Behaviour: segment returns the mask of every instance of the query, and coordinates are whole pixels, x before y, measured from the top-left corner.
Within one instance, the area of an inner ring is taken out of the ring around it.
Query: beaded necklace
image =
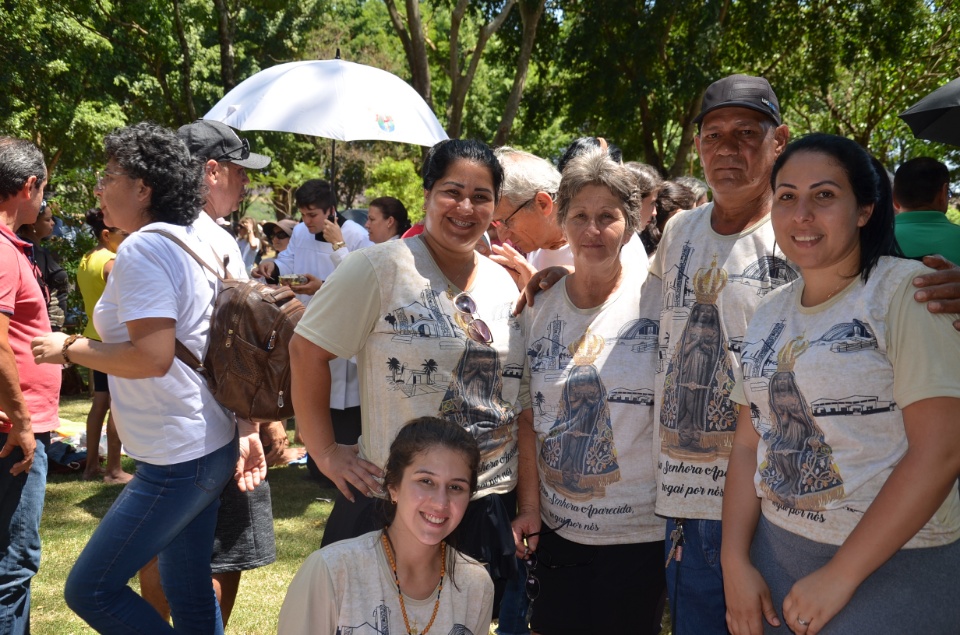
[[[406,630],[408,635],[425,635],[432,626],[436,618],[439,608],[440,596],[442,592],[443,585],[443,581],[445,574],[446,552],[446,546],[445,541],[441,541],[440,545],[441,553],[441,562],[440,581],[436,599],[432,615],[428,624],[422,631],[416,631],[411,628],[406,610],[404,601],[399,582],[397,570],[396,561],[390,546],[390,542],[385,530],[381,535],[381,539],[385,552],[393,573],[398,594],[399,602]]]

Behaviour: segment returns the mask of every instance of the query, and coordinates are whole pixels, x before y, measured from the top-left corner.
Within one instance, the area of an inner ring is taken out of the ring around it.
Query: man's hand
[[[303,274],[307,279],[307,283],[300,285],[291,285],[291,288],[295,293],[300,294],[314,295],[321,287],[324,281],[311,274]]]
[[[285,451],[289,444],[289,440],[287,436],[285,426],[281,420],[269,423],[260,424],[260,437],[266,456],[266,463],[268,467],[281,464]]]
[[[262,444],[258,432],[254,431],[247,431],[239,437],[239,456],[234,477],[238,484],[238,488],[244,492],[253,491],[266,477],[267,467]]]
[[[922,263],[938,271],[917,277],[913,282],[914,286],[921,288],[914,295],[915,300],[919,302],[927,302],[927,308],[932,313],[960,313],[960,267],[940,255],[924,256]],[[954,329],[960,330],[960,319],[953,321]]]
[[[525,306],[534,306],[534,297],[538,292],[548,290],[558,282],[565,276],[573,273],[575,269],[571,266],[553,266],[536,272],[531,278],[522,291],[515,305],[514,315],[519,315]]]
[[[519,289],[523,290],[528,283],[532,276],[536,274],[537,270],[528,262],[524,256],[509,244],[491,245],[492,253],[489,258],[507,269],[516,282]]]
[[[343,235],[340,227],[334,217],[334,221],[328,218],[324,222],[322,233],[325,240],[332,245],[339,242],[343,242]]]
[[[32,466],[36,444],[36,440],[30,425],[14,425],[13,429],[8,433],[6,441],[2,449],[0,449],[0,458],[5,458],[9,456],[15,447],[19,447],[23,453],[23,459],[12,466],[10,470],[11,475],[16,476],[22,473],[28,472]]]
[[[252,278],[263,279],[272,278],[276,278],[277,270],[276,263],[270,260],[263,261],[252,269],[250,274]]]

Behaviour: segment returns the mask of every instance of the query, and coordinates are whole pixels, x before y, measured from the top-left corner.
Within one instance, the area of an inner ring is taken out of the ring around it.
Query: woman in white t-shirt
[[[107,166],[98,176],[97,188],[107,224],[131,234],[119,248],[115,263],[92,319],[103,342],[56,333],[34,340],[34,353],[39,363],[78,363],[108,374],[118,433],[127,453],[137,461],[137,472],[99,524],[68,576],[64,591],[67,604],[99,633],[169,632],[170,627],[149,604],[126,584],[139,568],[158,555],[160,573],[175,625],[173,633],[223,633],[222,621],[212,586],[210,564],[220,493],[237,468],[237,427],[234,417],[215,401],[199,374],[175,358],[174,349],[179,340],[201,360],[206,349],[216,280],[175,243],[151,229],[172,233],[202,255],[206,248],[195,236],[191,225],[202,206],[202,167],[173,132],[154,124],[143,123],[113,131],[105,139]],[[259,453],[256,478],[266,471]]]
[[[487,635],[493,601],[493,584],[483,567],[456,550],[456,532],[477,484],[480,453],[475,439],[461,427],[431,416],[413,420],[401,428],[391,446],[383,483],[391,502],[380,501],[386,528],[328,546],[310,555],[290,584],[280,615],[278,632],[282,635],[305,635],[317,633],[359,632],[365,624],[382,633],[462,634]]]
[[[445,140],[432,148],[423,165],[426,222],[424,234],[405,240],[391,240],[351,253],[326,280],[299,323],[290,344],[293,402],[304,442],[321,471],[341,490],[323,534],[323,546],[360,535],[378,527],[372,516],[373,500],[384,495],[379,482],[390,445],[404,421],[421,416],[437,416],[462,425],[477,439],[481,452],[478,489],[468,511],[461,548],[465,553],[487,564],[495,581],[516,577],[517,567],[510,521],[515,512],[513,493],[517,478],[517,418],[524,357],[520,329],[511,312],[517,294],[511,278],[500,266],[476,253],[475,245],[490,224],[502,182],[502,168],[488,146],[473,140]],[[331,359],[357,358],[361,405],[361,436],[356,446],[337,445],[330,416]]]
[[[621,250],[642,225],[641,200],[633,173],[598,149],[572,159],[565,168],[557,197],[557,218],[573,254],[575,271],[543,293],[521,314],[532,399],[520,417],[521,477],[518,492],[521,513],[514,522],[518,556],[528,561],[527,591],[532,600],[531,630],[540,634],[636,633],[654,635],[660,631],[658,606],[664,589],[664,521],[653,514],[656,494],[652,397],[656,364],[656,306],[643,309],[634,266],[621,260]],[[642,319],[645,311],[655,319]]]
[[[912,280],[930,269],[919,263],[903,259],[895,239],[890,181],[883,167],[855,142],[834,135],[812,134],[789,145],[774,165],[772,222],[778,245],[799,268],[802,277],[769,293],[752,317],[742,347],[742,377],[736,391],[741,407],[724,494],[722,562],[728,626],[734,635],[761,633],[955,633],[960,623],[960,507],[956,481],[960,466],[960,378],[960,340],[950,324],[956,316],[932,314],[912,299]]]

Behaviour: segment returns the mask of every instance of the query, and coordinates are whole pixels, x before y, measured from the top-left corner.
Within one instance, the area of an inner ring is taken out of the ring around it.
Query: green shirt
[[[933,254],[940,254],[955,263],[960,263],[960,226],[952,224],[943,212],[936,211],[909,211],[895,215],[895,232],[898,243],[906,256],[912,258]]]

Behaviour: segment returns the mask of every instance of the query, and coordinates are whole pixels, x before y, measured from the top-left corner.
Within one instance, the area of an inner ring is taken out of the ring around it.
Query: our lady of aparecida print
[[[786,343],[778,354],[777,370],[769,382],[769,401],[772,428],[769,434],[769,443],[765,459],[759,467],[761,489],[773,500],[793,509],[810,510],[821,510],[829,502],[843,498],[844,492],[843,480],[832,456],[832,448],[826,443],[824,434],[815,421],[807,401],[797,385],[794,370],[795,361],[809,348],[809,343],[801,336]]]
[[[673,355],[668,364],[663,393],[663,402],[660,418],[660,434],[666,453],[673,458],[686,461],[707,462],[729,455],[736,426],[736,410],[730,402],[730,394],[735,382],[717,302],[719,296],[727,283],[727,272],[718,267],[715,257],[710,268],[701,268],[693,277],[693,287],[696,299]]]
[[[555,422],[542,441],[538,460],[544,480],[559,492],[574,501],[583,501],[604,496],[606,486],[620,480],[620,472],[614,440],[606,389],[594,363],[604,348],[604,339],[588,331],[568,347],[572,357],[572,367],[563,386]]]

